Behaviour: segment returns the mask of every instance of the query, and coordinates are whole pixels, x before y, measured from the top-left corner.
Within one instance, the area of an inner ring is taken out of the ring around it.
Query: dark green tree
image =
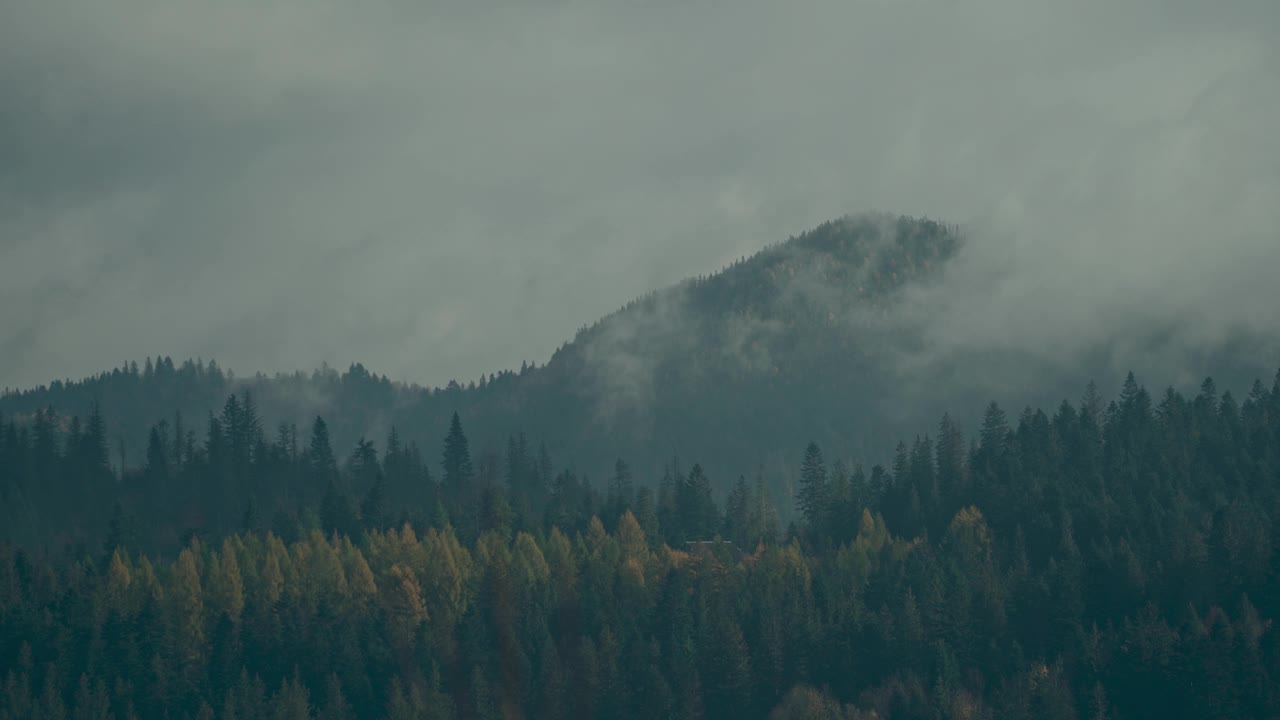
[[[829,491],[827,473],[821,450],[816,443],[810,442],[805,450],[800,470],[799,488],[797,494],[797,506],[809,528],[816,528],[820,527],[823,510],[827,507]]]

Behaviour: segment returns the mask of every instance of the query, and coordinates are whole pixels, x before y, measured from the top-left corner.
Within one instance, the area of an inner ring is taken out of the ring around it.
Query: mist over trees
[[[1155,371],[1154,395],[1131,373],[1113,385],[1062,388],[1107,363],[1044,374],[1034,387],[1011,377],[1017,396],[1050,401],[1012,405],[965,381],[968,359],[931,356],[916,292],[942,277],[962,240],[956,229],[926,220],[864,215],[827,224],[725,269],[640,299],[582,331],[546,363],[430,389],[396,383],[363,367],[240,379],[211,361],[150,358],[80,382],[61,382],[0,396],[0,719],[132,718],[377,720],[411,718],[1016,718],[1271,717],[1280,713],[1280,640],[1273,626],[1280,609],[1280,381],[1240,383],[1243,361],[1188,390]],[[990,371],[1018,358],[980,357]]]
[[[1280,373],[1270,387],[1257,382],[1241,402],[1208,379],[1193,397],[1171,390],[1154,397],[1131,375],[1110,402],[1089,387],[1080,401],[1011,416],[993,402],[971,432],[944,415],[934,431],[899,444],[888,467],[829,462],[817,442],[803,451],[792,523],[782,527],[765,478],[737,478],[720,498],[701,464],[669,460],[659,478],[637,477],[624,459],[598,484],[575,475],[528,435],[511,435],[504,454],[472,450],[461,414],[431,449],[403,443],[397,432],[337,449],[322,417],[301,433],[285,424],[269,439],[252,394],[231,395],[201,433],[158,422],[141,463],[119,476],[109,467],[102,411],[82,420],[41,411],[30,423],[6,420],[0,433],[4,528],[24,542],[0,546],[0,654],[6,665],[0,717],[282,717],[297,718],[508,717],[992,717],[1266,717],[1279,711],[1280,641],[1271,623],[1280,609],[1280,540],[1272,530],[1280,505]]]
[[[932,411],[905,418],[885,410],[905,383],[896,378],[893,359],[884,353],[889,311],[906,286],[936,276],[961,241],[957,229],[930,220],[864,214],[831,222],[739,261],[721,271],[642,297],[580,332],[543,364],[461,380],[438,389],[395,383],[355,363],[343,374],[327,367],[310,374],[236,377],[212,361],[149,358],[82,381],[60,381],[38,389],[7,392],[0,400],[0,414],[28,416],[51,405],[64,413],[85,415],[94,401],[112,408],[111,442],[138,456],[146,449],[148,427],[179,412],[189,424],[221,412],[225,395],[248,390],[266,416],[304,426],[317,414],[328,417],[333,436],[346,446],[367,433],[384,434],[394,425],[405,439],[422,444],[441,435],[456,410],[472,420],[480,446],[500,449],[507,436],[534,428],[553,451],[572,458],[581,470],[603,476],[618,456],[634,458],[638,470],[657,472],[663,457],[697,452],[717,476],[731,478],[764,464],[789,468],[793,450],[813,438],[847,454],[867,455],[934,417]],[[728,421],[735,425],[733,434],[718,431]]]
[[[345,2],[338,0],[0,2],[0,720],[1280,720],[1280,132],[1280,0],[1085,2],[882,0],[837,3]]]
[[[111,465],[138,464],[150,442],[149,429],[160,421],[202,433],[209,415],[221,416],[227,395],[249,392],[261,416],[307,430],[317,414],[325,417],[336,446],[351,447],[362,437],[381,440],[395,427],[403,444],[433,445],[447,430],[454,411],[468,419],[475,448],[502,454],[508,437],[536,430],[539,441],[582,473],[602,481],[620,456],[645,476],[659,476],[668,458],[697,456],[719,493],[728,493],[739,474],[753,477],[762,465],[774,479],[793,475],[807,442],[817,441],[829,455],[871,464],[889,462],[897,440],[920,432],[946,411],[970,425],[982,419],[976,409],[993,398],[1014,407],[1049,405],[1074,394],[1089,377],[1103,383],[1102,392],[1116,392],[1126,369],[1111,357],[1085,355],[1050,367],[1008,351],[971,354],[943,352],[931,345],[933,306],[919,297],[948,287],[947,274],[965,240],[959,229],[929,220],[883,215],[858,215],[827,223],[712,274],[642,297],[578,333],[546,362],[427,388],[395,382],[356,363],[343,372],[326,367],[311,373],[238,377],[212,361],[148,358],[83,381],[58,381],[42,388],[10,391],[0,396],[0,415],[28,419],[51,406],[62,415],[88,417],[94,403],[110,409],[107,431]],[[1187,359],[1155,342],[1134,367],[1151,367],[1146,380],[1191,392],[1203,368],[1213,368],[1223,387],[1242,388],[1264,369],[1239,359],[1263,356],[1233,345]],[[793,488],[779,485],[771,489],[785,495]],[[938,319],[953,324],[955,311]]]

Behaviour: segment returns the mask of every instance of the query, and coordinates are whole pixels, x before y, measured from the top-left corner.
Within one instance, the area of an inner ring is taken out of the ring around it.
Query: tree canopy
[[[109,406],[80,421],[51,409],[0,422],[0,495],[7,542],[0,547],[0,718],[445,718],[538,717],[1011,718],[1270,717],[1280,713],[1280,639],[1272,623],[1280,612],[1280,384],[1255,383],[1242,402],[1209,380],[1193,398],[1171,390],[1154,399],[1132,376],[1105,406],[1090,389],[1080,403],[1010,414],[991,404],[971,446],[951,416],[897,451],[890,468],[827,460],[814,442],[788,479],[737,478],[720,494],[704,466],[667,459],[663,475],[648,478],[616,460],[613,474],[595,483],[524,435],[510,434],[506,455],[470,444],[458,415],[439,446],[440,474],[392,428],[380,446],[362,437],[338,464],[325,419],[315,419],[305,451],[288,423],[268,439],[251,396],[232,395],[199,436],[178,417],[154,424],[138,466],[112,471],[102,428],[110,423]],[[770,487],[791,483],[801,511],[784,531]]]

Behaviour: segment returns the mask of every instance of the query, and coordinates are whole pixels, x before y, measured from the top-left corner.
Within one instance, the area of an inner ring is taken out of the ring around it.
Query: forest
[[[715,482],[701,464],[669,458],[655,477],[636,473],[620,458],[610,477],[590,482],[528,435],[511,434],[502,453],[474,449],[458,413],[439,444],[421,448],[396,434],[335,449],[325,418],[267,431],[251,393],[233,395],[198,428],[180,416],[153,425],[138,463],[112,467],[106,406],[67,419],[52,408],[0,421],[0,489],[7,540],[0,549],[0,718],[371,720],[413,718],[1083,718],[1265,718],[1280,715],[1280,642],[1273,622],[1280,610],[1280,539],[1272,530],[1280,507],[1280,373],[1270,388],[1256,381],[1242,401],[1207,379],[1193,397],[1171,389],[1153,397],[1131,373],[1111,401],[1090,386],[1078,401],[1011,416],[992,402],[971,434],[951,418],[885,452],[893,461],[869,467],[826,458],[818,442],[800,448],[793,493],[780,505],[767,472]]]
[[[664,2],[533,0],[0,0],[0,720],[1280,720],[1280,0]]]

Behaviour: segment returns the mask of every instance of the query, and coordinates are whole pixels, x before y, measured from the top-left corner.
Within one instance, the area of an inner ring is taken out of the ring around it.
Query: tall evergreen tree
[[[306,454],[307,464],[310,470],[318,479],[327,480],[334,480],[337,476],[337,464],[332,448],[327,423],[318,415],[314,420]]]
[[[471,456],[467,439],[463,431],[459,415],[455,412],[452,416],[449,431],[445,439],[442,456],[443,482],[446,490],[456,496],[469,487],[474,475]]]
[[[797,506],[809,528],[819,528],[823,510],[827,506],[829,491],[827,473],[821,450],[816,443],[810,442],[805,450],[800,472],[799,490],[797,494]]]
[[[711,484],[700,465],[695,463],[677,491],[677,502],[680,521],[679,526],[685,540],[709,540],[719,529],[718,511],[712,496]]]

